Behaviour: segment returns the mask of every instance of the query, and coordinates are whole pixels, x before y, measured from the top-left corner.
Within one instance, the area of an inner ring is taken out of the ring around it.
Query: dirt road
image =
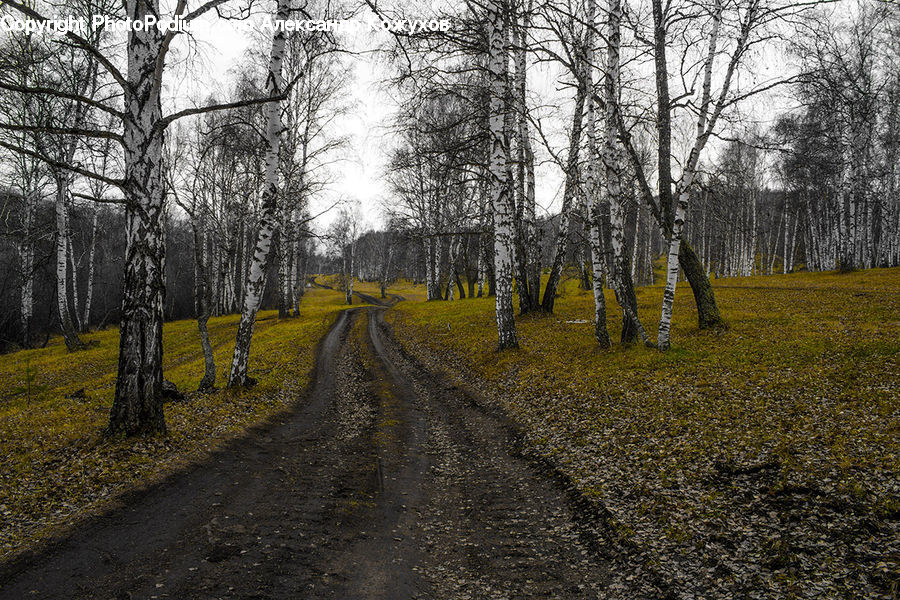
[[[360,308],[344,311],[321,344],[314,383],[294,412],[264,431],[257,431],[207,462],[127,499],[124,507],[80,526],[70,537],[38,557],[0,571],[0,598],[204,599],[221,598],[362,599],[593,598],[605,580],[603,563],[591,550],[595,541],[570,505],[567,493],[538,467],[517,455],[514,434],[506,422],[402,355],[383,322],[383,308]]]

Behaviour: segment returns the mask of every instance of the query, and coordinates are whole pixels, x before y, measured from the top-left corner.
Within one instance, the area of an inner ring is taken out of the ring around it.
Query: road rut
[[[603,561],[590,551],[593,543],[569,502],[569,494],[544,472],[518,454],[511,426],[401,352],[382,318],[385,308],[365,307],[344,311],[321,343],[313,383],[294,411],[263,431],[256,431],[206,462],[126,499],[124,506],[79,526],[71,535],[40,554],[0,571],[0,598],[201,598],[411,599],[416,598],[595,598],[606,580]]]

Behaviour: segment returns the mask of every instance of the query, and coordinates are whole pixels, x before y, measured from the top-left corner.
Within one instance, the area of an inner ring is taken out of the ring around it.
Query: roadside
[[[85,340],[100,343],[82,352],[67,353],[59,340],[52,340],[47,348],[0,355],[0,562],[40,545],[40,541],[64,534],[82,519],[122,503],[121,494],[154,484],[178,469],[203,460],[229,442],[291,407],[308,383],[316,346],[344,306],[339,293],[312,289],[303,298],[300,317],[279,320],[275,311],[260,312],[251,353],[250,374],[259,381],[258,386],[243,391],[221,390],[207,394],[194,393],[204,371],[196,323],[192,319],[164,324],[164,373],[187,397],[186,401],[166,404],[167,437],[107,439],[100,434],[106,423],[114,389],[118,330],[113,328],[84,335]],[[212,318],[208,324],[218,372],[218,386],[224,386],[239,315]]]
[[[527,447],[566,475],[600,514],[607,514],[606,535],[614,541],[609,598],[860,598],[895,598],[900,582],[900,492],[897,434],[900,418],[900,268],[839,275],[796,275],[749,279],[716,293],[730,329],[725,332],[697,332],[689,290],[685,285],[676,298],[674,349],[666,354],[638,347],[597,351],[586,315],[590,315],[591,296],[567,285],[553,315],[518,318],[521,350],[497,355],[492,298],[430,304],[403,303],[386,315],[406,352],[509,413],[524,430]],[[642,316],[658,310],[661,288],[644,288],[637,292]],[[612,337],[618,335],[618,323],[610,319]]]

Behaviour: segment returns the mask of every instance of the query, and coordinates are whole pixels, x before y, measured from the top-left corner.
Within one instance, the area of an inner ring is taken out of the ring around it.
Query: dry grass
[[[303,298],[300,318],[279,320],[275,311],[260,312],[251,352],[250,375],[258,379],[258,385],[245,391],[222,390],[208,394],[190,394],[188,402],[166,404],[167,436],[135,439],[105,438],[102,434],[113,399],[119,333],[115,328],[87,334],[83,339],[100,343],[86,351],[67,353],[61,339],[52,339],[47,347],[0,356],[0,523],[0,557],[10,555],[91,510],[122,491],[159,478],[178,467],[203,457],[246,429],[291,406],[307,383],[314,360],[314,348],[343,306],[341,294],[327,290],[312,289]],[[164,324],[164,375],[183,391],[195,390],[204,372],[196,321],[186,320]],[[219,375],[217,383],[223,386],[230,362],[239,315],[211,318],[209,328]],[[66,398],[82,388],[86,391],[83,399]]]
[[[413,301],[423,301],[427,298],[424,286],[415,284],[409,280],[405,279],[400,279],[391,282],[387,290],[388,293],[398,295],[406,300]],[[376,281],[367,281],[355,280],[354,285],[354,292],[360,292],[378,298],[380,297],[380,283]],[[319,276],[316,281],[321,284],[328,285],[336,289],[342,289],[343,284],[340,276]],[[357,298],[354,302],[358,302]]]
[[[585,493],[612,511],[614,527],[660,566],[682,555],[711,554],[724,567],[715,576],[685,567],[660,568],[665,578],[692,580],[740,581],[742,565],[772,563],[757,585],[774,586],[788,597],[819,576],[836,597],[854,597],[865,581],[882,592],[898,585],[898,437],[900,422],[900,269],[873,270],[847,274],[798,274],[713,281],[728,331],[699,331],[689,286],[681,283],[676,297],[672,350],[666,353],[637,346],[599,350],[593,338],[591,320],[593,298],[568,281],[552,316],[530,315],[516,319],[521,349],[497,354],[493,298],[444,303],[402,303],[390,314],[401,340],[414,351],[430,353],[484,384],[526,428],[534,448],[560,465]],[[663,289],[651,287],[638,290],[639,310],[649,331],[655,333]],[[729,548],[723,537],[746,538],[741,549]],[[778,505],[786,496],[804,504],[804,510]],[[610,334],[618,340],[621,319],[610,317]],[[821,551],[811,550],[819,534],[831,545]],[[608,314],[616,315],[614,297],[607,294]]]

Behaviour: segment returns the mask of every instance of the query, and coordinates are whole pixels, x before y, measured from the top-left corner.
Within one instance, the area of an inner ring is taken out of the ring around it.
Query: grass
[[[880,591],[900,585],[898,537],[883,533],[897,527],[900,405],[900,269],[878,269],[845,274],[798,274],[713,281],[728,330],[698,331],[690,289],[681,283],[675,299],[672,351],[664,353],[637,346],[598,350],[591,332],[592,297],[566,280],[553,315],[530,315],[516,319],[521,349],[497,354],[493,298],[425,303],[422,287],[402,280],[389,289],[407,299],[386,313],[403,345],[416,354],[437,356],[436,364],[499,399],[524,429],[530,446],[550,459],[574,480],[585,496],[607,507],[615,534],[654,554],[648,562],[662,569],[675,556],[680,570],[699,582],[706,575],[689,567],[696,556],[716,556],[720,581],[742,581],[788,598],[808,580],[822,580],[827,597],[858,597],[861,577]],[[260,384],[248,390],[193,394],[188,402],[167,405],[168,436],[125,440],[101,436],[113,397],[118,334],[114,328],[84,336],[100,345],[68,354],[59,338],[45,348],[0,356],[0,558],[8,557],[89,512],[98,510],[119,493],[157,479],[203,457],[252,426],[289,407],[307,383],[316,344],[345,304],[340,291],[309,289],[297,319],[279,320],[274,312],[259,313],[249,372]],[[185,391],[195,389],[204,373],[195,322],[182,320],[164,326],[165,376]],[[220,373],[228,367],[238,316],[211,319],[209,326]],[[638,289],[639,310],[649,331],[654,332],[663,290],[658,286]],[[621,327],[611,292],[607,297],[611,336],[617,340]],[[378,297],[378,283],[356,283],[354,289]],[[745,564],[764,565],[749,575],[736,575]],[[85,398],[66,398],[83,388]]]
[[[718,303],[729,328],[723,331],[700,331],[689,286],[680,283],[676,296],[671,351],[664,353],[638,345],[599,350],[593,337],[592,296],[570,280],[564,284],[553,315],[528,315],[516,318],[520,349],[497,354],[493,298],[471,299],[456,302],[402,303],[386,315],[411,351],[431,351],[467,381],[474,377],[524,425],[537,451],[554,459],[577,483],[586,496],[598,498],[636,539],[652,546],[660,537],[673,548],[701,548],[713,539],[709,531],[719,519],[739,523],[745,518],[723,480],[740,479],[745,471],[765,481],[752,492],[777,495],[801,488],[870,516],[889,515],[896,524],[900,396],[900,268],[849,273],[800,274],[713,280]],[[639,310],[646,328],[655,336],[663,288],[656,286],[637,290]],[[611,337],[618,341],[622,323],[612,293],[606,295]],[[897,570],[900,555],[885,559]]]
[[[196,461],[252,426],[289,407],[306,385],[314,360],[314,348],[343,307],[343,295],[329,290],[310,289],[303,298],[300,318],[278,319],[276,311],[260,311],[253,340],[249,374],[260,382],[249,390],[221,390],[207,394],[190,394],[187,402],[166,404],[167,436],[134,439],[106,438],[102,434],[113,399],[119,332],[114,328],[87,334],[82,339],[100,343],[84,351],[68,353],[60,338],[53,338],[46,348],[22,351],[0,357],[0,559],[47,536],[77,516],[97,508],[117,493],[159,478],[185,464]],[[185,392],[197,389],[204,370],[195,320],[171,322],[164,325],[164,376]],[[209,330],[218,372],[217,385],[224,385],[239,318],[238,314],[209,319]],[[84,388],[84,398],[67,398]]]
[[[900,372],[900,268],[839,275],[800,274],[715,281],[718,302],[729,327],[727,331],[699,331],[689,287],[681,285],[676,296],[672,351],[663,353],[639,345],[602,350],[596,346],[590,321],[592,309],[591,293],[578,290],[572,281],[567,281],[553,316],[528,315],[517,319],[520,350],[497,354],[492,298],[445,303],[404,303],[391,317],[400,327],[435,346],[465,356],[467,365],[489,381],[514,385],[517,392],[552,392],[582,397],[631,398],[640,403],[645,418],[657,414],[667,429],[693,435],[695,451],[707,452],[706,440],[728,453],[732,436],[758,448],[803,424],[798,419],[815,416],[807,401],[815,397],[830,404],[832,410],[867,418],[871,413],[886,418],[878,427],[860,431],[846,418],[840,430],[826,434],[835,440],[850,439],[835,450],[835,462],[861,465],[876,462],[896,468],[896,456],[858,452],[858,446],[890,442],[898,423],[886,419],[898,410]],[[661,287],[639,288],[638,305],[648,331],[655,333],[662,292]],[[752,425],[771,424],[768,404],[797,404],[790,412],[801,411],[773,429],[760,430]],[[615,318],[615,299],[607,293],[611,337],[618,340],[622,320]],[[591,417],[595,427],[611,423],[615,416],[605,411]],[[651,423],[645,422],[636,428],[644,431]]]
[[[409,280],[405,279],[399,279],[391,282],[387,289],[387,293],[398,295],[406,300],[415,301],[423,301],[427,298],[424,286],[415,284]],[[366,281],[354,280],[354,292],[360,292],[372,296],[376,298],[380,298],[381,287],[379,282],[375,281]],[[329,276],[320,276],[316,279],[318,283],[330,286],[337,290],[342,290],[342,282],[340,277],[336,275]],[[359,302],[358,298],[353,302]]]

